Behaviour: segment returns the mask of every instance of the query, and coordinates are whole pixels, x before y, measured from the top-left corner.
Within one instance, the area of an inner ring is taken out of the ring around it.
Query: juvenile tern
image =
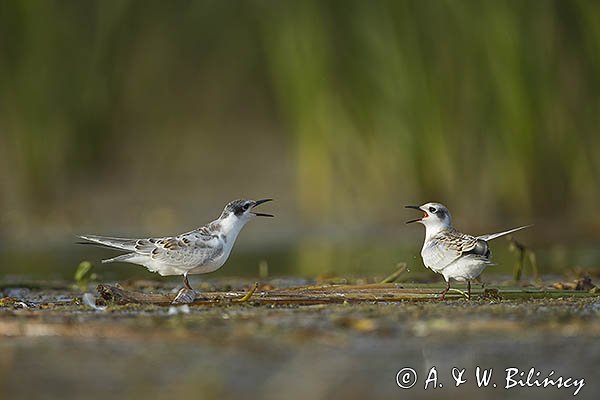
[[[194,300],[196,292],[192,288],[188,279],[188,274],[202,274],[212,272],[222,267],[228,258],[238,235],[247,222],[257,216],[274,217],[272,215],[252,211],[255,207],[273,199],[256,200],[235,200],[227,204],[219,218],[194,230],[173,237],[145,238],[121,238],[91,235],[83,235],[79,237],[90,243],[128,252],[102,261],[103,263],[124,262],[142,265],[152,272],[158,272],[161,276],[182,275],[184,286],[173,301],[174,304],[190,302]]]
[[[470,299],[471,285],[471,280],[477,278],[486,267],[493,264],[490,260],[491,253],[488,244],[490,240],[527,228],[532,225],[523,226],[498,233],[476,236],[461,233],[452,226],[452,220],[449,210],[442,204],[431,202],[420,206],[406,206],[406,208],[416,209],[424,213],[423,217],[407,221],[406,224],[418,222],[425,226],[425,238],[421,252],[423,263],[434,272],[442,274],[447,284],[445,289],[441,294],[441,299],[445,298],[446,293],[450,290],[450,280],[467,281],[468,295]]]

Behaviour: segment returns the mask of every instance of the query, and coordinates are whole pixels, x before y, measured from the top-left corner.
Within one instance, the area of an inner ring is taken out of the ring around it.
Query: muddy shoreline
[[[600,296],[589,295],[530,298],[479,298],[478,292],[470,302],[457,295],[445,301],[398,299],[393,301],[371,300],[314,304],[268,304],[260,302],[260,290],[246,303],[226,301],[228,293],[237,296],[246,292],[255,282],[246,279],[211,282],[207,289],[222,293],[222,301],[209,304],[193,304],[184,309],[150,304],[108,304],[106,309],[96,311],[81,301],[82,292],[67,281],[17,287],[12,283],[2,282],[0,309],[0,390],[8,398],[39,397],[40,389],[45,398],[169,398],[184,396],[194,398],[254,397],[263,398],[316,398],[395,398],[408,395],[412,398],[437,398],[441,395],[453,395],[501,398],[507,389],[479,388],[472,380],[457,388],[452,385],[451,369],[455,366],[465,368],[470,377],[477,366],[495,369],[497,376],[508,367],[526,370],[533,366],[547,374],[552,368],[558,373],[586,378],[587,383],[577,398],[595,398],[600,387],[595,381],[600,354]],[[512,388],[509,393],[516,398],[550,399],[571,397],[567,390],[551,389]],[[408,365],[420,374],[418,385],[406,391],[396,386],[395,373]],[[279,278],[263,282],[261,287],[272,291],[316,282]],[[446,388],[423,391],[424,375],[433,365]],[[178,288],[162,284],[153,286],[137,283],[127,288],[148,292],[171,293]],[[440,285],[396,284],[409,290],[436,291]],[[501,295],[506,286],[496,285]]]

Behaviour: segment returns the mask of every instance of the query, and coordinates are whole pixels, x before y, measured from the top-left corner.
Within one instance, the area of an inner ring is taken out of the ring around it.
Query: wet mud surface
[[[198,285],[205,295],[201,301],[178,307],[153,304],[120,304],[102,300],[91,284],[88,291],[97,305],[82,301],[83,291],[68,282],[0,282],[0,391],[4,398],[233,398],[400,398],[433,398],[456,395],[476,398],[512,398],[555,399],[572,397],[574,388],[504,388],[506,369],[513,367],[527,373],[533,366],[543,380],[553,369],[556,375],[586,379],[576,398],[596,398],[600,389],[597,370],[600,365],[600,297],[597,293],[541,287],[514,287],[495,285],[497,296],[482,298],[483,290],[477,289],[469,301],[456,292],[443,302],[435,298],[442,286],[410,283],[375,285],[362,283],[324,284],[309,280],[280,278],[264,281],[247,301],[239,302],[255,283],[246,279],[227,279]],[[155,282],[124,282],[121,287],[134,292],[172,295],[179,288]],[[401,389],[396,382],[396,373],[407,366],[415,370],[418,382],[410,389]],[[477,387],[475,368],[493,369],[493,381],[498,387]],[[305,299],[315,295],[318,301],[265,301],[270,297],[291,291]],[[424,389],[425,380],[435,365],[441,387]],[[467,382],[455,388],[451,368],[464,369]]]

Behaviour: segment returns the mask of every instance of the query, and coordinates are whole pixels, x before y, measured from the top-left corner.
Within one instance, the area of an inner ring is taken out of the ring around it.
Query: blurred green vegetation
[[[0,1],[0,231],[5,237],[76,230],[134,223],[149,214],[148,230],[178,229],[206,221],[195,210],[200,206],[215,217],[222,203],[238,196],[277,196],[284,224],[400,224],[404,215],[399,206],[433,200],[444,202],[469,225],[479,227],[499,222],[538,222],[558,218],[550,228],[562,229],[567,222],[591,234],[597,234],[600,216],[595,210],[600,196],[600,2],[592,1],[169,1]]]

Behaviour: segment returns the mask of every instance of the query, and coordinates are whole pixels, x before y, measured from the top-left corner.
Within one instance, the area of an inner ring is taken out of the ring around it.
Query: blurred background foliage
[[[190,229],[217,216],[225,202],[238,197],[273,197],[277,223],[257,223],[248,243],[282,243],[301,239],[312,249],[315,241],[386,236],[398,241],[407,230],[415,247],[423,232],[400,224],[414,215],[401,206],[435,200],[447,204],[460,228],[482,232],[534,221],[537,230],[529,239],[563,243],[583,239],[595,245],[600,231],[600,189],[600,1],[219,1],[100,1],[0,0],[0,238],[5,245],[34,237],[25,247],[68,241],[78,232],[138,234],[168,234]],[[307,263],[335,256],[302,251]]]

